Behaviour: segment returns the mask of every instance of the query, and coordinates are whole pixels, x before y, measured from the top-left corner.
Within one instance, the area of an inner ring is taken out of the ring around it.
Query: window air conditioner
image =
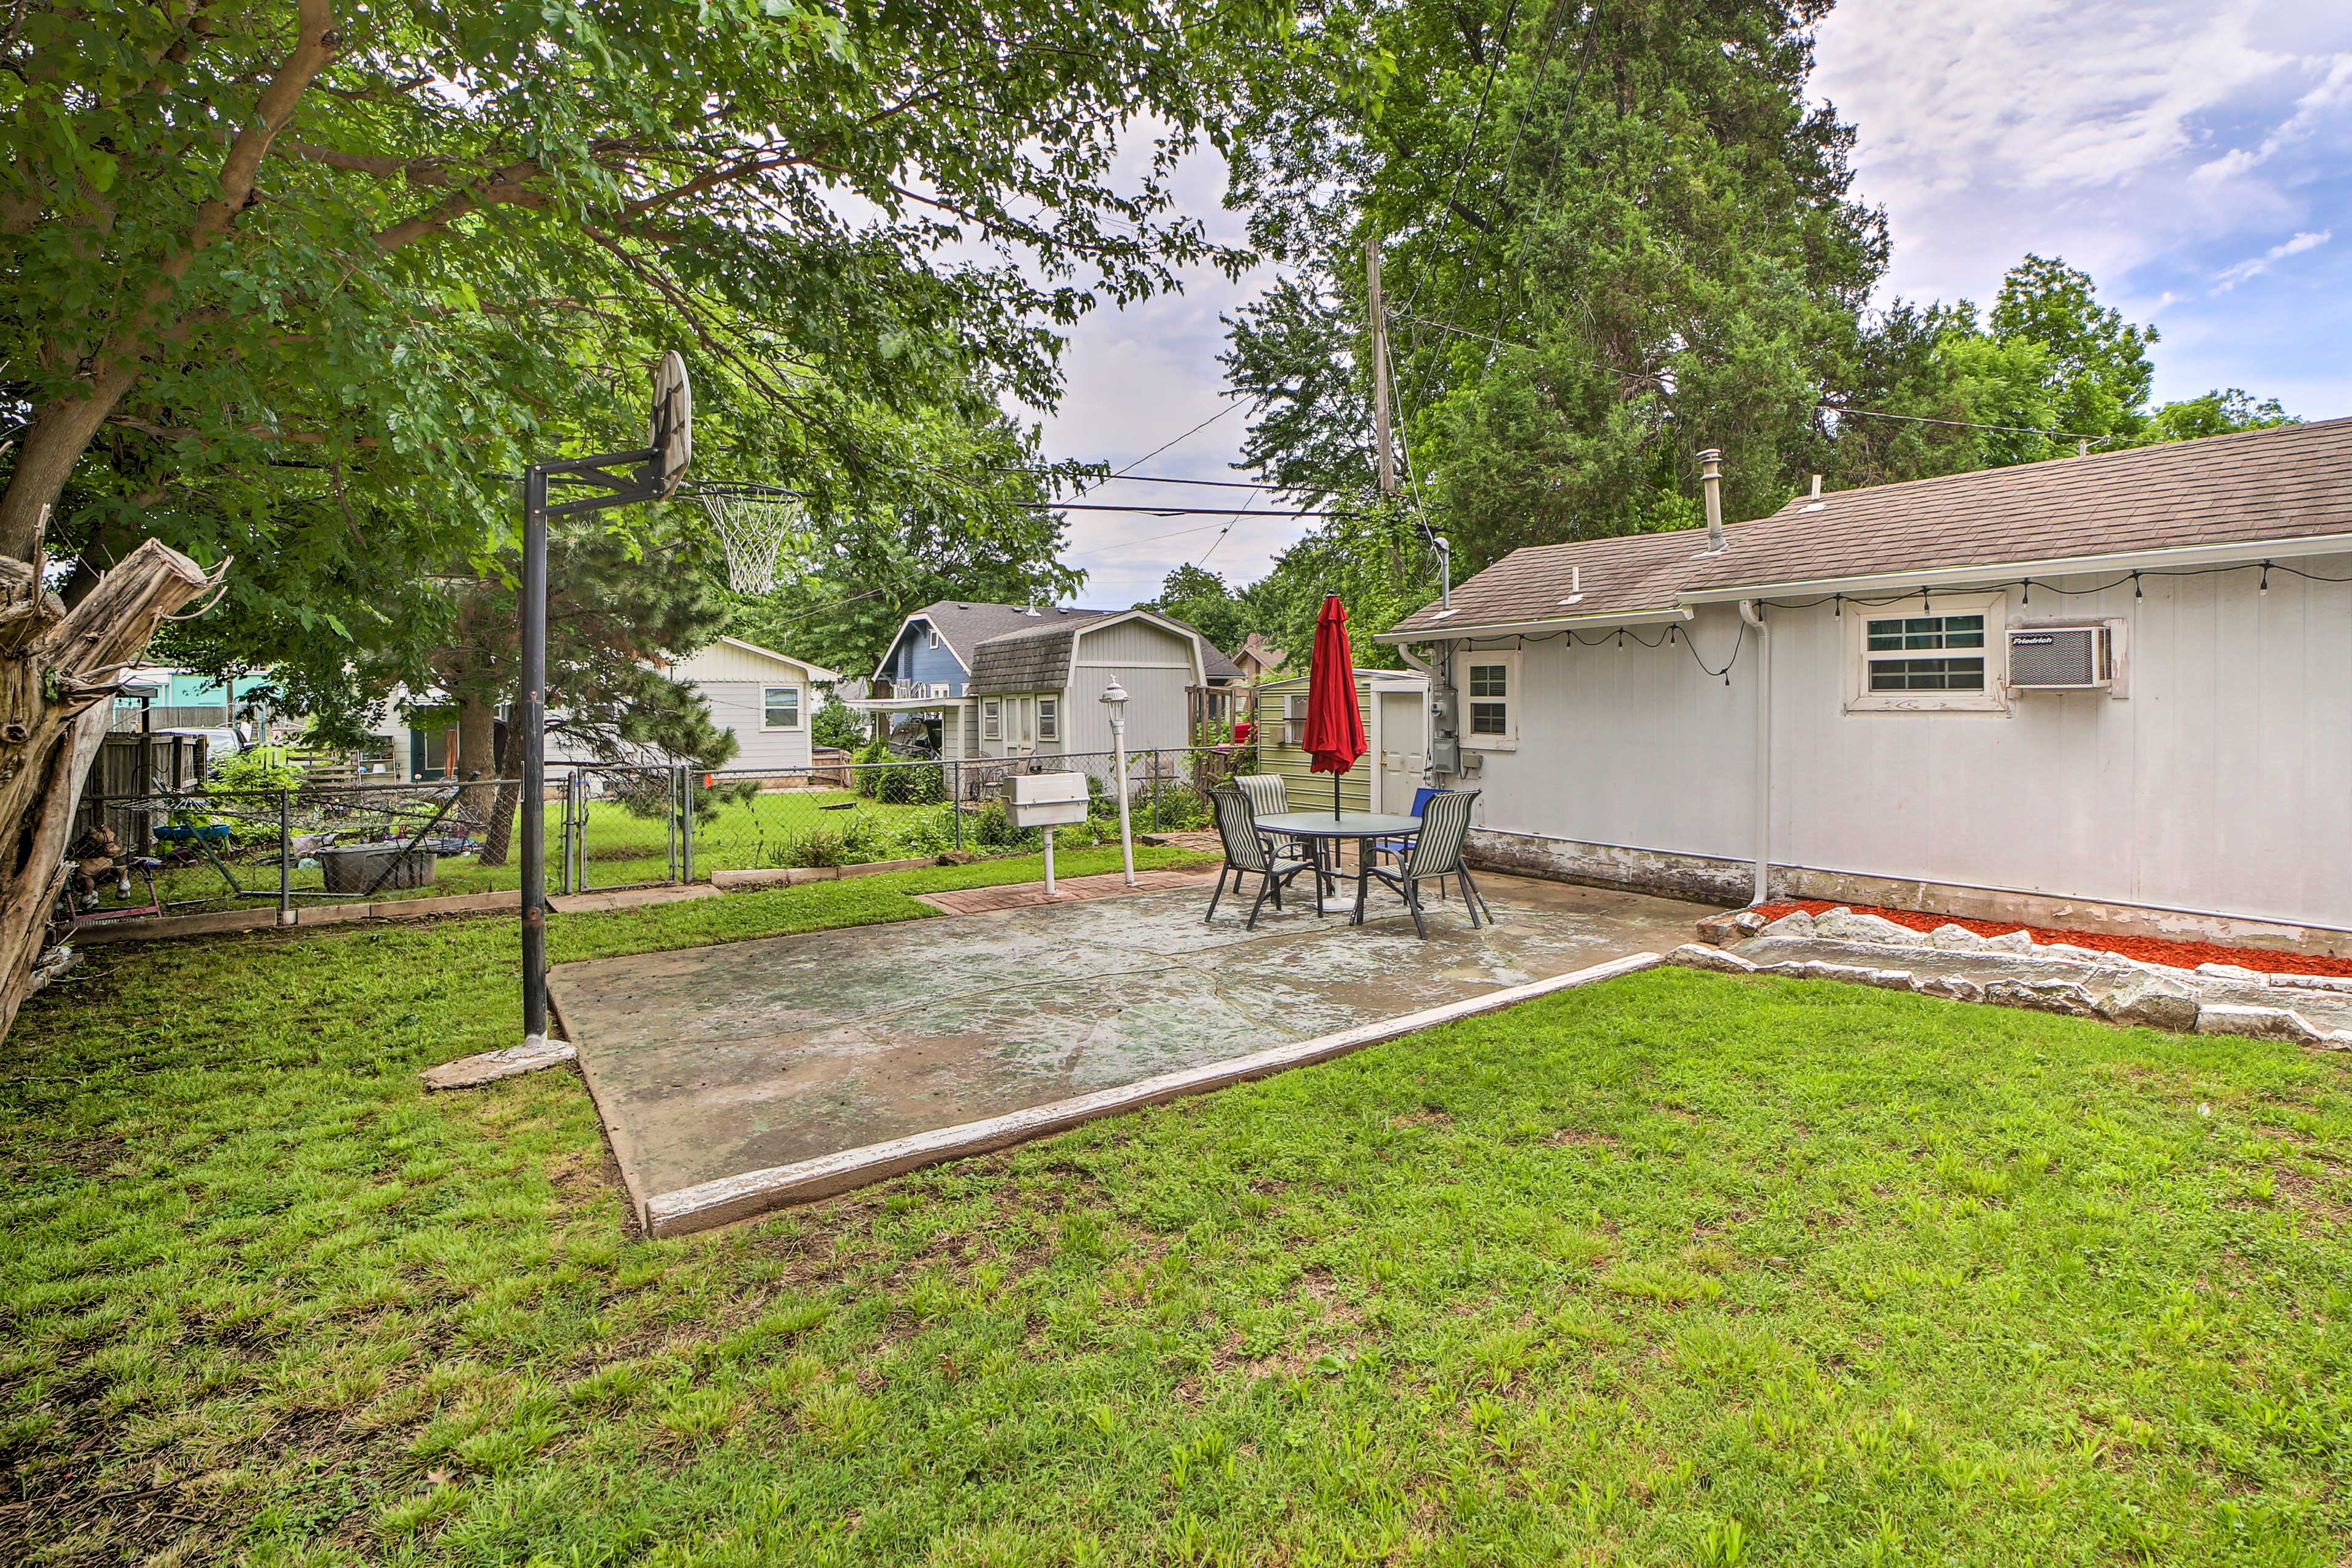
[[[2013,690],[2104,689],[2113,684],[2114,673],[2110,627],[2097,625],[2011,628],[2008,634],[2008,684]]]

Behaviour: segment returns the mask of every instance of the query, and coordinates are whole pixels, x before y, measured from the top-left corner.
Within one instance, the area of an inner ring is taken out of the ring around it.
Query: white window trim
[[[935,629],[930,629],[928,634],[928,648],[935,650],[940,647],[941,641],[940,634]]]
[[[1845,616],[1846,712],[2008,712],[2005,599],[2003,593],[1948,594],[1930,594],[1923,604],[1900,603],[1872,606],[1847,604]],[[1980,691],[1929,691],[1874,692],[1869,689],[1867,627],[1871,619],[1948,615],[1984,616],[1986,687]]]
[[[1043,696],[1037,699],[1037,739],[1042,742],[1059,742],[1059,697]]]
[[[1002,705],[999,700],[991,699],[982,701],[982,739],[985,741],[1002,741],[1003,733]]]
[[[950,683],[936,682],[929,684],[926,695],[931,699],[950,699],[951,695]]]
[[[1304,727],[1308,714],[1308,695],[1300,691],[1284,694],[1283,723],[1283,743],[1293,748],[1302,748],[1304,744]]]
[[[794,731],[801,728],[806,704],[802,688],[793,685],[762,688],[762,730],[772,731]],[[791,692],[792,722],[780,724],[771,721],[768,717],[770,710],[776,705],[769,700],[771,695],[779,692]]]
[[[1519,652],[1466,650],[1456,656],[1460,669],[1459,715],[1460,744],[1465,749],[1491,752],[1509,752],[1517,750],[1519,735],[1519,718],[1526,693],[1523,689],[1523,659]],[[1506,694],[1504,698],[1506,729],[1503,734],[1474,734],[1471,730],[1472,705],[1476,701],[1493,700],[1472,697],[1469,672],[1473,666],[1500,665],[1505,668]]]

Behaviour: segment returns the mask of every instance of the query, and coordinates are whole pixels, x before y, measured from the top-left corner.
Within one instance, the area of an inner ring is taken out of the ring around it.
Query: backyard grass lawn
[[[1842,985],[1654,971],[703,1237],[631,1241],[580,1080],[561,1071],[427,1100],[415,1069],[516,1037],[511,922],[482,921],[101,952],[89,976],[34,1002],[6,1048],[4,1427],[14,1491],[0,1506],[0,1557],[12,1562],[606,1563],[2193,1563],[2338,1564],[2352,1532],[2352,1061],[2268,1043],[2170,1036]],[[1030,859],[550,921],[559,960],[926,913],[908,890],[1035,874]]]

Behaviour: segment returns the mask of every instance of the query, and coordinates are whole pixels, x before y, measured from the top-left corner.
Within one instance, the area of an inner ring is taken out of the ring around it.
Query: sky
[[[2094,276],[2104,301],[2160,330],[2153,358],[2158,402],[2239,386],[2310,419],[2352,415],[2352,15],[2338,0],[1847,0],[1819,26],[1813,90],[1858,128],[1856,196],[1887,210],[1895,251],[1880,296],[1990,301],[2003,272],[2029,252],[2062,258]],[[1047,455],[1127,465],[1229,405],[1217,358],[1225,336],[1219,320],[1265,287],[1264,272],[1233,283],[1209,271],[1188,276],[1186,291],[1087,318],[1070,334],[1064,403],[1044,420]],[[1174,565],[1201,561],[1235,584],[1255,580],[1306,526],[1297,520],[1222,518],[1074,513],[1067,559],[1090,574],[1080,602],[1110,607],[1150,598]],[[1151,459],[1141,472],[1230,479],[1248,411],[1238,408]],[[1182,202],[1221,238],[1241,237],[1214,160],[1201,156],[1181,172]],[[1219,492],[1118,483],[1095,499],[1213,505]]]

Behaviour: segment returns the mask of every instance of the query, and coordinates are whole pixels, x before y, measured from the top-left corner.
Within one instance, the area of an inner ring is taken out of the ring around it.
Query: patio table
[[[1356,840],[1359,849],[1356,898],[1349,924],[1363,923],[1369,881],[1369,867],[1374,852],[1373,840],[1412,837],[1420,831],[1422,818],[1408,815],[1300,811],[1255,816],[1255,826],[1267,832],[1316,841],[1319,858],[1324,845],[1333,847],[1333,872],[1339,870],[1337,847],[1348,840]],[[1324,914],[1323,877],[1319,871],[1316,880],[1318,914]]]

